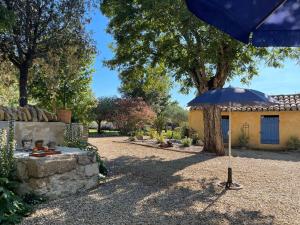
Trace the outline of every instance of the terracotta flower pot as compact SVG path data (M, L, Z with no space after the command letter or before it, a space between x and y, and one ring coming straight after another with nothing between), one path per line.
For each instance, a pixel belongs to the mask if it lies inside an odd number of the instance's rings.
M71 118L72 114L71 110L65 109L60 109L62 110L58 110L57 115L59 121L66 123L69 123L67 124L71 123Z

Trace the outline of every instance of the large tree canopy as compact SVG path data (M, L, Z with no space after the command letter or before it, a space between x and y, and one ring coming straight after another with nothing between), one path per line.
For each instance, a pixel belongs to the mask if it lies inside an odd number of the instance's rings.
M29 71L33 64L34 60L46 57L48 53L66 46L71 46L78 41L85 40L86 34L84 27L86 4L87 1L83 0L74 1L72 0L33 0L29 1L21 0L0 0L0 6L6 10L13 13L15 20L9 32L0 32L0 50L4 57L12 62L19 71L19 85L20 105L23 106L27 104L27 86Z
M165 107L169 104L170 97L169 93L172 85L169 77L163 65L159 65L154 67L149 66L145 68L135 68L134 70L121 72L119 76L122 82L119 91L125 96L123 97L136 98L140 97L148 104L149 104L156 113L161 113Z
M169 75L173 77L177 82L181 83L181 91L188 92L192 86L197 89L198 94L203 93L208 90L223 87L226 81L236 76L242 76L243 81L246 81L258 74L258 63L264 61L269 66L280 67L280 62L287 56L295 56L296 53L290 49L284 48L273 49L261 48L255 48L250 45L245 45L235 40L202 22L188 11L184 0L102 0L101 5L101 10L110 20L107 30L114 38L114 42L112 46L115 54L113 59L107 61L106 64L113 69L119 69L123 74L136 68L144 68L162 63L166 66ZM219 154L224 154L224 150L221 136L220 121L220 113L218 107L208 107L204 109L204 124L206 129L204 141L204 149L217 152Z

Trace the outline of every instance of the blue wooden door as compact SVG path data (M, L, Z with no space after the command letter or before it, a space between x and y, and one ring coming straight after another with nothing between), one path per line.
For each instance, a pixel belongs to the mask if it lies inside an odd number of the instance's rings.
M229 117L227 116L222 116L221 124L222 128L223 140L224 143L228 143L228 138L229 122Z
M261 143L264 144L279 144L279 116L261 116Z

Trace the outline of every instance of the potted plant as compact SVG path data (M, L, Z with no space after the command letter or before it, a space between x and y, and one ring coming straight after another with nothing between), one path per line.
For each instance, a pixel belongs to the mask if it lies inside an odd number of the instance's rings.
M58 110L57 113L58 120L67 124L70 124L71 122L72 113L70 109L67 109L67 99L71 97L70 95L72 94L68 84L66 80L64 80L62 87L62 102L63 108Z

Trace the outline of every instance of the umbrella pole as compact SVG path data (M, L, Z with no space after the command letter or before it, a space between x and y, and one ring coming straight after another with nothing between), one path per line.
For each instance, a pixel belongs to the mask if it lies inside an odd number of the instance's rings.
M229 155L228 162L228 177L226 185L227 188L231 188L229 187L231 186L233 182L232 177L232 173L231 156L231 125L232 121L231 114L231 102L229 102L229 123L228 140L228 157Z

